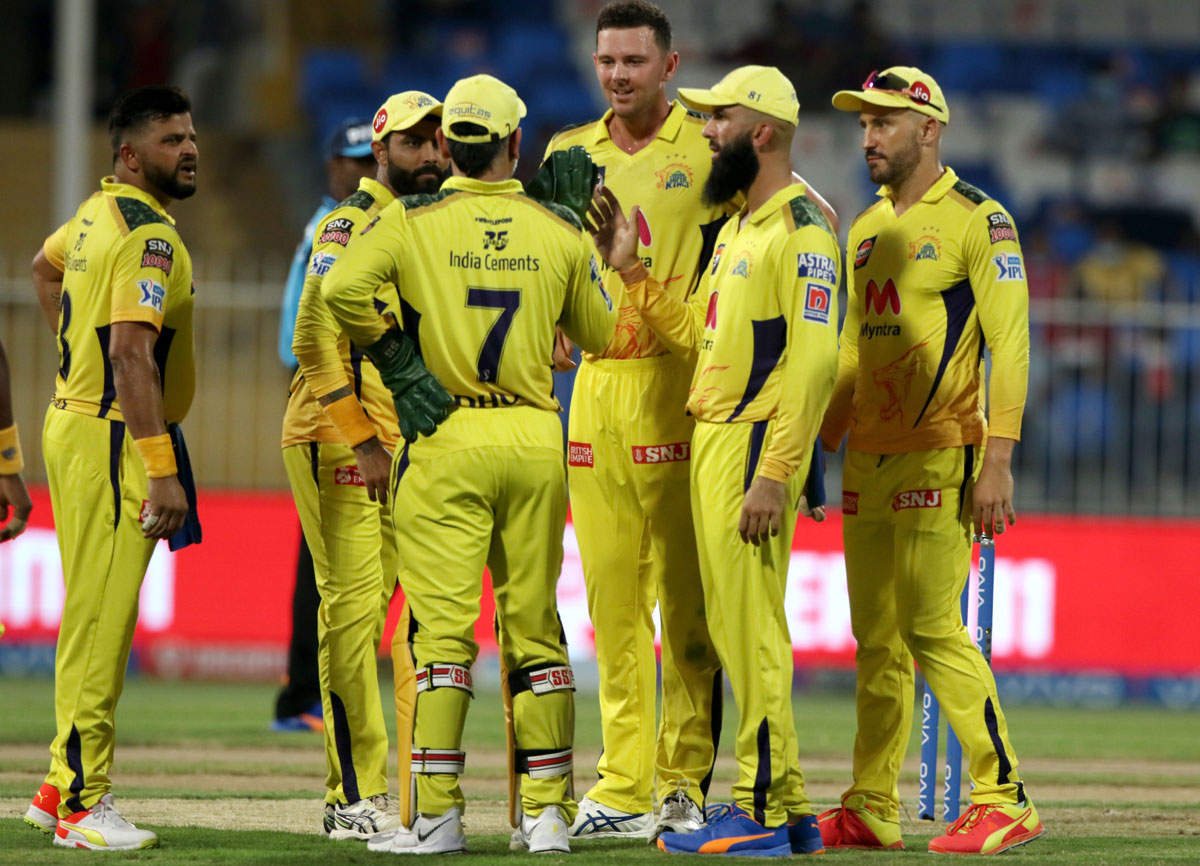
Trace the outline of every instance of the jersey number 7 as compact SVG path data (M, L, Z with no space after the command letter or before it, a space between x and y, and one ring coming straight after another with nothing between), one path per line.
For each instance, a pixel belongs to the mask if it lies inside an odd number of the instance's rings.
M477 362L477 380L483 383L495 383L498 378L498 369L505 343L517 312L521 304L521 289L505 289L468 287L466 306L470 308L484 308L500 310L499 314L487 334L481 347Z

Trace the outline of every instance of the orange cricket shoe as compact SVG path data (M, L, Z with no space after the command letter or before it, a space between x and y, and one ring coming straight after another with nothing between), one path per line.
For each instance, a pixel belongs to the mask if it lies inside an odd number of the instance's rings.
M861 795L852 795L844 800L842 806L819 814L818 823L825 848L899 850L905 847L901 837L898 822L885 820L877 816L866 804L866 798Z
M1027 843L1044 834L1045 830L1031 801L1027 799L1022 804L973 804L960 818L947 828L945 835L933 838L929 843L928 850L933 853L962 854L996 854Z
M57 788L47 783L43 783L33 799L24 816L24 822L46 834L55 832L58 820L57 810L60 800L60 793Z

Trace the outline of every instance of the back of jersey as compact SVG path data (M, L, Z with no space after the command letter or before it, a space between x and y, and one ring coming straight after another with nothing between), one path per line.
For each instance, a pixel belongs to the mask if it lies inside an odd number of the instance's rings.
M615 321L611 300L605 291L590 247L571 212L527 198L519 182L488 183L460 177L449 180L437 195L402 199L395 205L402 213L384 213L380 234L396 229L395 262L403 331L416 342L425 363L461 406L484 409L527 404L555 412L561 408L553 394L552 357L557 323L587 351L600 352L612 336ZM369 241L373 226L360 240Z

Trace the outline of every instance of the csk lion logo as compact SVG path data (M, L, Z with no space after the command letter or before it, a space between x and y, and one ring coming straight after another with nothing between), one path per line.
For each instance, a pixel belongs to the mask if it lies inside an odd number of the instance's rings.
M940 256L940 242L937 237L930 235L925 235L910 243L909 259L918 261L925 260L937 261Z
M910 349L894 361L883 367L874 370L872 376L874 383L884 389L889 399L880 411L880 419L886 422L897 418L902 426L904 422L903 405L908 397L911 383L920 371L922 366L922 361L917 351L928 344L924 342Z
M686 165L679 163L672 163L663 169L656 172L658 179L657 188L667 190L691 187L693 179L691 169Z

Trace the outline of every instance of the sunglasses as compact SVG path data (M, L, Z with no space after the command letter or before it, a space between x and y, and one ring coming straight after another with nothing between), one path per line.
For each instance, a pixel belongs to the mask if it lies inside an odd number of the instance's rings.
M941 110L945 109L931 102L929 88L918 81L914 86L894 73L881 74L874 70L862 84L862 90L875 90L904 96L915 102Z

